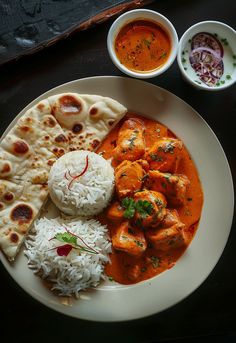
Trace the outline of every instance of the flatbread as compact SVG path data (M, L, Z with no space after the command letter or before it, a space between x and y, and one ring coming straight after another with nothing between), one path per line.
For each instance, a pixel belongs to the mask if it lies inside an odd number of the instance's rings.
M38 118L29 111L21 117L0 143L0 245L3 251L9 260L13 260L24 240L25 235L27 234L33 221L37 216L48 195L48 185L47 187L48 176L51 166L59 156L63 154L67 151L68 145L65 138L63 142L57 143L56 136L65 134L52 115L50 119L54 122L54 126L49 128L43 124L46 117Z
M126 108L113 99L95 95L80 95L76 93L66 93L52 96L40 102L28 110L17 122L0 143L0 247L10 261L14 260L33 222L38 215L48 196L48 175L51 167L57 158L70 151L77 150L95 150L100 143L114 126L126 113Z
M64 131L66 136L69 141L69 151L78 150L95 150L109 132L125 114L127 110L125 107L118 102L110 98L96 95L92 95L72 93L66 93L49 97L48 100L51 106L51 112L54 116Z

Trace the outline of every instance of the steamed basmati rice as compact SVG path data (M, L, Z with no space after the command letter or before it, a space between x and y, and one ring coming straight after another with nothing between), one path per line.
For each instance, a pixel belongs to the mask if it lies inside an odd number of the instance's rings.
M79 295L79 291L91 287L96 287L99 283L101 278L105 278L104 271L104 264L110 261L108 255L111 251L111 245L106 226L101 225L99 222L93 219L88 220L84 219L78 219L73 221L63 220L59 218L53 219L42 218L36 222L32 231L33 235L30 235L26 242L27 250L24 252L28 259L28 266L43 278L53 283L52 290L56 290L60 295L69 296L74 294L77 298ZM65 233L65 228L74 234L80 237L92 248L96 250L99 254L94 254L74 249L66 256L59 256L55 248L64 244L56 239L50 239L58 233ZM78 240L78 244L83 245L82 241Z
M66 154L59 158L52 167L49 176L49 190L51 198L57 207L63 212L69 215L76 216L93 216L101 212L108 204L112 195L114 187L114 171L110 163L101 156L95 153L88 151L74 151ZM84 169L86 165L86 157L88 157L88 167L85 173L70 184L71 176L79 175Z

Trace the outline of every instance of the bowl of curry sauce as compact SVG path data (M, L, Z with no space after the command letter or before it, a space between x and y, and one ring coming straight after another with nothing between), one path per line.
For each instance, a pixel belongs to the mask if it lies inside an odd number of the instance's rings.
M157 76L161 74L169 68L176 58L178 45L178 37L175 29L171 22L165 17L159 13L154 11L143 9L139 9L124 13L113 23L109 31L107 39L107 45L109 54L113 62L121 71L130 76L138 78L149 78Z

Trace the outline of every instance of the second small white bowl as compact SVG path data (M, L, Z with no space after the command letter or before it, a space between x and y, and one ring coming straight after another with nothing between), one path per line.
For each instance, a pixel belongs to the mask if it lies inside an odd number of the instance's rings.
M140 78L145 79L154 77L159 75L166 71L170 67L174 61L176 57L178 48L178 37L175 29L171 22L165 17L159 13L151 10L143 9L137 9L125 13L116 19L112 25L109 31L107 39L107 45L109 54L114 64L123 72L128 75L136 78ZM128 23L137 20L142 20L145 19L155 22L161 26L166 31L170 38L171 42L171 51L169 57L166 62L160 67L156 69L150 71L144 72L134 71L127 68L122 64L120 62L116 55L114 47L114 43L117 35L122 27Z
M200 22L190 27L183 35L180 40L179 45L177 60L182 75L186 81L196 88L203 90L212 91L218 91L227 88L232 85L236 82L236 31L228 25L221 22L208 20L210 21L206 21ZM221 43L224 50L223 62L224 64L224 73L219 81L216 86L210 87L205 84L199 80L196 74L192 68L189 62L189 54L191 50L191 41L193 36L201 32L209 33L216 36Z

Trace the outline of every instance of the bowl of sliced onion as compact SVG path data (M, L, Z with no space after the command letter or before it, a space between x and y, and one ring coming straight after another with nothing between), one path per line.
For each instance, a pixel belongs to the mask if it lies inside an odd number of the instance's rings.
M226 24L216 21L204 21L191 26L183 35L180 40L179 45L177 59L180 70L183 76L190 84L199 89L202 89L210 91L215 91L227 88L236 82L236 31Z

